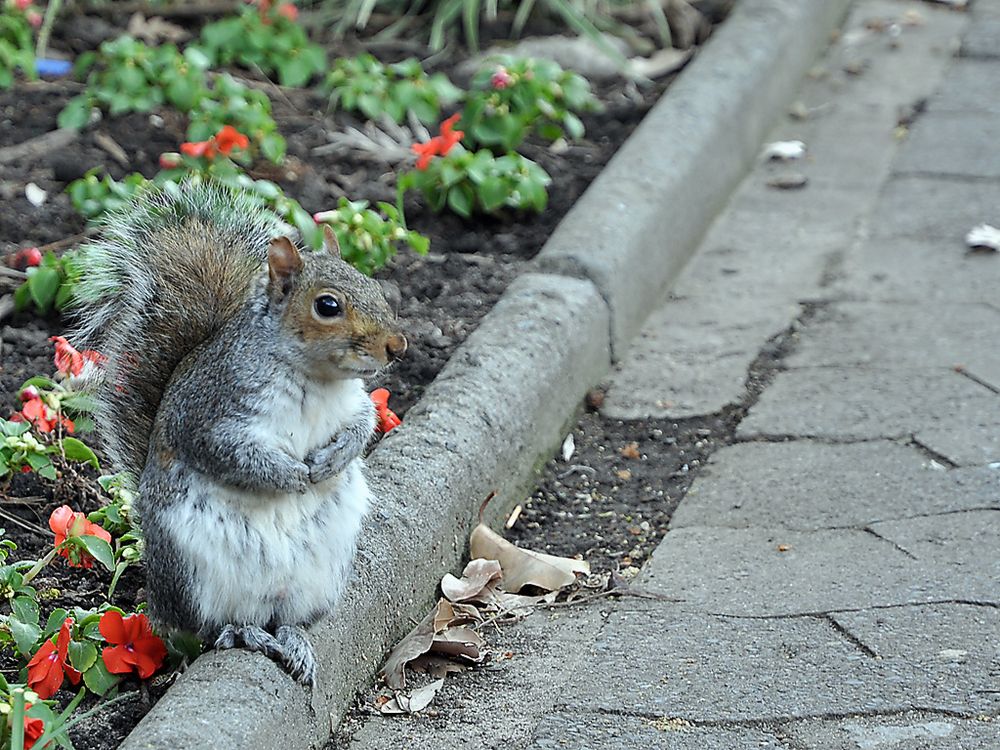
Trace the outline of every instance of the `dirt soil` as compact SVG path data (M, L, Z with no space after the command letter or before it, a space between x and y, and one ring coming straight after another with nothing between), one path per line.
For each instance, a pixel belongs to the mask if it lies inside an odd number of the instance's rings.
M396 285L400 292L399 313L411 343L406 360L371 386L386 386L393 394L390 406L403 417L455 351L539 250L557 224L672 81L672 75L644 89L618 82L597 88L604 111L584 116L586 136L557 155L541 142L528 142L522 152L542 165L553 178L548 209L540 215L514 213L473 221L428 212L418 201L406 202L408 224L431 238L431 253L422 257L404 250L378 276ZM691 468L712 443L699 426L679 431L664 425L609 425L588 413L576 429L578 451L572 462L591 468L565 474L566 467L553 464L512 535L527 546L563 554L584 550L599 571L611 568L629 554L637 565L664 528L684 484L684 464ZM0 165L0 256L30 245L59 251L78 243L86 231L85 222L73 210L64 191L68 183L97 166L117 178L134 171L155 175L160 153L177 150L184 138L184 118L169 110L104 119L64 148ZM283 89L257 82L268 90L279 127L288 142L288 159L281 169L259 164L254 175L274 180L311 212L331 208L339 197L394 201L394 167L358 156L315 155L312 150L328 142L328 133L361 123L349 113L328 113L326 100L308 91ZM88 513L101 504L93 470L60 464L61 479L55 484L20 475L0 490L0 524L18 544L15 559L40 558L53 542L46 522L52 510L64 503ZM65 333L70 320L25 313L12 314L0 324L0 413L6 415L18 408L16 392L27 377L53 372L51 336ZM0 148L20 143L56 128L57 113L82 86L63 81L23 83L0 93ZM116 747L175 678L164 674L143 686L125 681L121 689L132 697L90 718L72 735L77 750L110 750ZM50 597L44 608L100 605L111 578L106 572L73 570L58 560L35 580ZM121 579L113 603L131 609L144 599L142 568L136 565ZM38 208L28 203L23 188L32 181L48 192L48 200ZM102 135L118 143L129 159L120 164L99 143ZM79 51L91 45L81 38L60 38L57 31L54 46ZM627 460L616 453L621 444L636 440L641 457ZM0 659L0 668L9 679L18 680L13 661ZM13 290L11 282L0 277L0 296ZM671 478L664 480L662 460L670 461ZM460 83L450 63L438 66Z

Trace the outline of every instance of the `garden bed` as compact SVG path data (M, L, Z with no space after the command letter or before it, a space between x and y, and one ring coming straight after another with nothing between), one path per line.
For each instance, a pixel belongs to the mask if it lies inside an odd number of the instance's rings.
M454 352L536 254L561 219L673 79L669 75L643 90L624 82L601 85L596 92L604 111L582 116L587 135L556 153L542 139L530 138L519 150L540 164L552 177L547 210L541 213L508 212L478 220L465 220L451 214L433 214L417 200L406 200L408 225L431 238L430 254L421 257L404 249L377 277L393 282L400 291L399 313L411 345L406 360L371 387L386 386L393 394L392 408L404 416ZM175 151L187 139L183 117L167 108L151 113L105 118L64 147L0 165L0 255L31 245L62 250L76 244L87 227L64 193L67 184L97 166L116 178L137 170L150 178L159 168L160 153ZM315 154L314 149L327 143L329 133L362 123L347 112L328 113L326 98L312 92L254 82L270 94L275 121L288 142L288 157L281 168L256 163L249 173L275 181L310 212L332 209L339 197L392 202L396 196L392 166L355 155ZM0 496L8 537L18 543L17 558L41 558L52 546L47 523L50 513L63 503L87 513L104 503L93 469L57 462L62 476L58 482L44 482L31 475L16 476ZM3 319L0 389L8 414L18 408L17 391L26 378L53 372L51 336L66 333L66 319L20 312ZM55 129L58 113L82 86L66 81L22 83L0 94L0 148L16 145ZM121 687L135 696L98 714L72 734L77 748L115 748L173 680L165 674L144 685L127 679ZM36 585L52 593L45 607L95 606L102 602L111 578L108 572L67 568L59 559L36 579ZM131 611L143 599L141 566L132 566L120 581L112 603ZM48 200L36 208L28 201L23 190L31 182L48 192ZM19 679L13 659L0 663L11 682ZM456 59L439 68L460 83ZM121 147L127 159L115 159L106 147L109 140Z

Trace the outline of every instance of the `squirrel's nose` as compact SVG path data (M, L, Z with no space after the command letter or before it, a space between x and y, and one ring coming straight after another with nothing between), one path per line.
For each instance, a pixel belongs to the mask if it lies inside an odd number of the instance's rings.
M395 334L388 337L386 341L386 352L389 362L401 359L405 353L408 345L405 337L400 334Z

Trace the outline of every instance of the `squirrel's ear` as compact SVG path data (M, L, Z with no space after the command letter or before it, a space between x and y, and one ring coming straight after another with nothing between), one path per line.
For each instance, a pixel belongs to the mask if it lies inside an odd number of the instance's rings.
M323 249L338 258L341 258L339 243L335 234L329 224L324 224L323 233Z
M283 289L290 284L291 277L303 269L303 261L297 249L288 237L282 236L272 240L268 250L268 263L271 282Z

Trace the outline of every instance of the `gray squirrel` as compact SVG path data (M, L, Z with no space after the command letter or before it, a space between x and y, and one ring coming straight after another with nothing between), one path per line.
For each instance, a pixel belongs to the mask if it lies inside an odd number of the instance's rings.
M315 655L305 629L333 610L349 575L357 536L370 499L361 459L375 427L375 410L362 382L402 356L407 346L379 284L342 261L334 234L327 227L325 252L299 252L276 216L239 193L218 185L189 183L170 193L151 188L104 221L100 238L82 250L82 275L78 287L79 338L108 357L103 378L96 388L98 424L110 462L137 481L137 509L144 537L149 614L157 626L194 632L223 649L241 645L276 660L300 683L315 684Z

